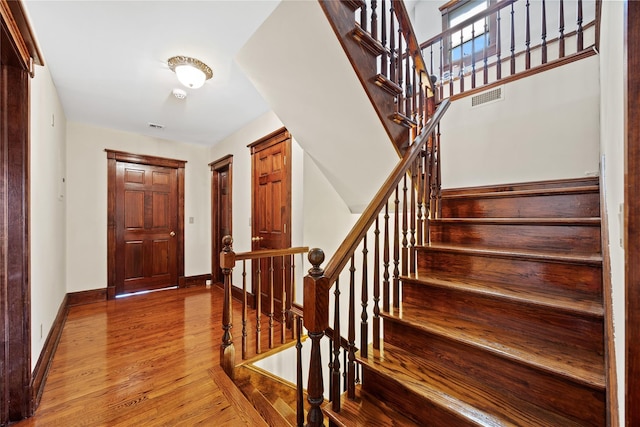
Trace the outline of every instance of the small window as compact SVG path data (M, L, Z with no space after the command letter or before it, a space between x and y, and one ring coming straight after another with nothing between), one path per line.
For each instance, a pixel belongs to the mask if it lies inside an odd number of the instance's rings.
M472 58L477 62L496 53L496 15L489 15L469 24L451 34L444 42L445 48L444 65L457 65L463 68L471 64ZM497 1L495 0L453 0L440 8L442 13L443 31L458 25L481 13Z

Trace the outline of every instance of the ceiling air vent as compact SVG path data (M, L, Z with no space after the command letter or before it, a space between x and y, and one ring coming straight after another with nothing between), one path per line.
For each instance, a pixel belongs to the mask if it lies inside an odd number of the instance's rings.
M164 129L165 126L160 124L154 123L148 123L148 126L153 129L157 129L160 130Z
M491 90L474 96L471 99L471 106L475 107L498 101L503 100L503 86L499 87Z

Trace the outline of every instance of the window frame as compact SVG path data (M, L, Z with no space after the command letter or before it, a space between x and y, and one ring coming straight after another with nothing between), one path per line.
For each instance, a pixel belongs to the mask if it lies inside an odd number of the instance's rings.
M442 59L442 65L443 73L451 69L455 66L459 66L459 73L463 72L464 68L471 65L471 61L472 55L465 56L463 55L458 59L450 59L453 51L452 48L453 43L450 35L442 39L443 49L446 53ZM484 59L484 55L489 58L497 54L497 26L496 13L486 17L488 20L488 25L489 43L485 49L481 49L474 55L476 64ZM452 17L451 15L464 6L477 0L451 0L439 8L442 16L442 31L445 32L450 28L449 23ZM485 0L488 9L499 1L497 0ZM460 49L460 43L453 49Z

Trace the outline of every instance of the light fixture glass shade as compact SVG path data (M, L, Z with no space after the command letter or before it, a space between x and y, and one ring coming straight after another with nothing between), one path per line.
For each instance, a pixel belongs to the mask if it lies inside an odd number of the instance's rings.
M183 85L189 88L197 89L203 86L206 80L206 76L204 72L190 65L182 65L175 68L175 72L178 79Z
M213 74L211 68L199 60L194 58L183 56L175 56L168 60L168 67L175 72L178 79L184 86L194 89L202 87L206 80L211 78Z

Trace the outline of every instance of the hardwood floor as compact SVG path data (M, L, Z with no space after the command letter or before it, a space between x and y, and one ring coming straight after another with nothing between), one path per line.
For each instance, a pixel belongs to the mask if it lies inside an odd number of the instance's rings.
M48 377L41 402L34 416L14 425L19 427L34 426L176 426L180 425L251 426L267 425L219 368L219 348L221 340L221 307L222 289L195 287L184 289L167 290L110 301L71 307ZM240 312L234 300L234 319L237 326L233 331L238 353L240 338ZM255 339L249 346L255 348Z

